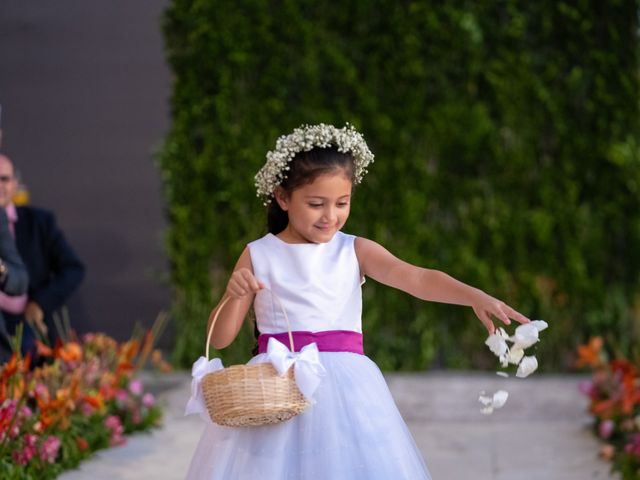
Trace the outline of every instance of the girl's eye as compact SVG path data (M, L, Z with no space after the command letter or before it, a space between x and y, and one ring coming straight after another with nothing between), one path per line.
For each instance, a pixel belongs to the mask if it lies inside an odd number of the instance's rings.
M349 205L348 202L341 202L337 204L338 207L343 208Z
M318 204L310 203L309 206L313 208L317 208L322 207L322 204Z

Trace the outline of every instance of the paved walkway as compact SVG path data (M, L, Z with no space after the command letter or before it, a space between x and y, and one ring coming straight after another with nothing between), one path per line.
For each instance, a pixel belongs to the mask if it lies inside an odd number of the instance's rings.
M392 392L426 460L434 480L599 480L619 478L609 474L609 465L597 457L598 443L589 429L589 417L585 413L586 402L576 388L581 377L535 375L526 379L504 379L491 374L432 373L426 374L390 374L386 376ZM160 397L167 405L164 427L149 434L131 436L125 446L99 452L92 460L84 462L79 469L60 476L59 480L129 480L140 479L171 480L183 479L202 428L201 420L194 416L182 417L183 406L189 394L190 379L185 372L154 380L154 389L164 390ZM505 406L488 417L480 414L476 396L482 390L492 392L500 388L508 390L511 396Z

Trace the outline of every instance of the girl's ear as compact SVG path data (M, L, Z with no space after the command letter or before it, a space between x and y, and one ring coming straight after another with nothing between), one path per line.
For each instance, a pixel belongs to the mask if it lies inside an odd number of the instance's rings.
M274 195L277 202L280 207L283 211L287 211L288 209L289 198L288 194L281 186L277 186L274 191Z

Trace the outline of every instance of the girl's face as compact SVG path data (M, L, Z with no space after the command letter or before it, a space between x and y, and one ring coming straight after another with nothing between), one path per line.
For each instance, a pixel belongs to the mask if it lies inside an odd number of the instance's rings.
M275 196L277 201L282 209L288 212L289 220L288 227L279 235L282 239L292 243L325 243L330 241L333 237L344 225L349 215L352 183L342 170L335 171L337 172L320 175L313 182L299 187L289 194L281 188L276 189Z

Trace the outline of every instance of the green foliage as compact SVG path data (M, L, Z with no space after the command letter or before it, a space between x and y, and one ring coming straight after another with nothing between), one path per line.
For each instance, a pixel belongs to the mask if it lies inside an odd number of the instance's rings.
M483 1L479 2L379 1L333 4L303 0L262 1L256 0L217 1L173 0L165 16L166 51L174 74L173 125L159 159L170 224L167 239L175 289L176 361L188 366L204 348L206 317L223 291L233 264L248 242L265 234L265 212L253 189L253 178L278 136L303 123L352 123L364 134L377 159L355 197L346 231L376 240L402 258L419 265L440 269L503 299L530 316L548 320L550 327L540 345L542 367L568 367L575 345L592 333L613 328L630 344L640 338L640 204L640 156L638 103L638 4L634 1ZM483 344L485 333L469 309L424 303L371 281L364 286L365 349L384 369L421 369L433 364L460 367L494 365ZM245 360L250 356L251 328L247 327L237 344L222 356L229 362Z

